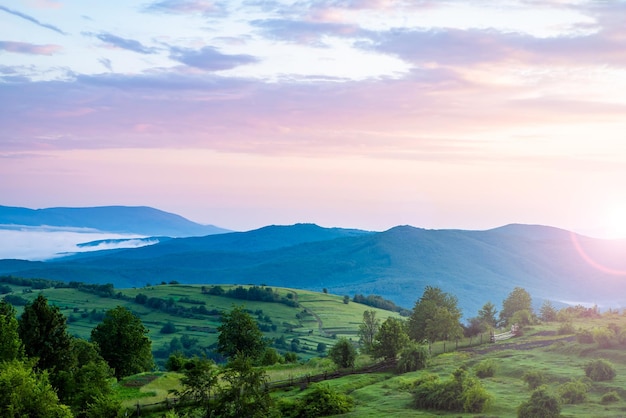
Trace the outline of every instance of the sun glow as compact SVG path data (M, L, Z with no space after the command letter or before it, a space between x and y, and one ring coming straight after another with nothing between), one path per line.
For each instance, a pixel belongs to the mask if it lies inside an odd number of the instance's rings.
M607 238L626 238L626 199L622 201L614 203L608 207L605 213L605 218L603 221L606 231Z

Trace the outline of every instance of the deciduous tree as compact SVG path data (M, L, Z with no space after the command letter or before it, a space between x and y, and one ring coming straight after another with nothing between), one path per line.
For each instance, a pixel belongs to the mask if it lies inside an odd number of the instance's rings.
M405 323L401 320L393 317L389 317L384 321L375 337L375 340L372 347L372 352L376 358L383 358L387 360L395 359L400 350L408 344L409 338L406 332L406 328Z
M143 324L140 319L129 310L120 306L107 311L102 322L93 329L91 335L92 340L97 346L100 354L113 370L117 379L130 375L152 369L154 363L151 351L151 341L147 336L148 330Z
M233 308L229 313L222 314L222 323L218 328L219 333L217 347L218 352L230 358L234 358L235 355L240 354L251 359L258 359L263 353L267 345L267 343L254 318L246 312L242 306Z
M426 286L423 295L416 303L408 322L408 331L409 337L418 342L422 341L426 339L432 342L442 339L452 338L462 334L462 328L460 324L461 312L457 305L457 297L444 292L440 288L436 287Z
M370 353L377 333L378 333L380 326L380 320L376 318L376 311L372 310L367 310L363 312L363 318L362 322L359 326L359 335L361 342L363 345L363 351L366 353Z
M343 337L338 339L337 343L330 349L328 355L331 360L337 365L343 368L353 367L357 356L356 350L350 341L347 338Z
M16 359L22 359L24 354L23 346L18 331L18 322L16 318L16 312L14 307L6 301L2 300L0 302L0 362L5 361L10 361Z
M520 287L516 287L503 302L503 307L500 313L500 320L503 324L510 325L510 320L516 312L526 310L532 314L532 306L531 308L532 300L530 294L524 289Z

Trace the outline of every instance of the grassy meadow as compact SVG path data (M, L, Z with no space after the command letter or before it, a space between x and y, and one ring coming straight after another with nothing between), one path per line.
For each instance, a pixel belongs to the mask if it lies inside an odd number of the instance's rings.
M322 382L354 398L356 408L345 417L426 417L443 416L466 417L516 417L518 405L530 399L531 391L522 376L529 371L542 372L549 391L557 394L565 383L581 379L587 386L584 402L562 405L562 417L626 417L626 348L619 332L626 329L626 314L606 313L600 318L571 318L570 332L563 332L563 323L558 322L534 324L523 329L523 335L493 344L484 336L482 345L479 337L474 337L471 346L468 339L445 343L439 342L432 346L433 355L426 370L402 374L391 371L351 375ZM167 284L128 289L116 289L124 298L102 297L76 289L50 288L41 292L69 318L68 325L70 333L87 339L92 328L99 323L92 313L101 313L118 305L125 306L137 314L149 330L154 349L168 345L172 339L188 335L199 340L201 345L207 347L216 342L219 315L205 315L202 319L176 316L133 302L137 295L173 300L178 304L190 307L203 302L208 310L228 311L235 305L243 305L256 316L278 326L264 334L273 339L300 340L299 363L279 364L266 368L268 381L276 382L332 372L337 367L315 349L320 341L330 348L338 336L346 336L355 340L363 312L374 308L352 302L344 304L343 296L284 288L275 289L282 295L291 294L300 306L291 307L281 303L250 302L206 294L200 285ZM482 414L419 410L414 408L412 390L418 378L432 373L446 381L458 367L464 367L472 373L478 365L488 360L495 365L495 375L479 380L493 398L492 406ZM115 395L130 412L140 407L143 416L161 417L163 412L150 412L152 408L172 399L171 390L180 389L179 374L160 370L129 377L115 383ZM591 360L601 358L610 361L615 368L616 378L603 382L592 382L586 378L584 368ZM615 330L616 339L606 347L600 347L598 342L580 343L575 334L581 330L608 328ZM290 388L273 390L272 395L277 401L294 401L311 390L301 384ZM31 300L41 291L13 285L12 292ZM374 360L365 355L359 355L356 368L372 364ZM387 311L375 309L380 320L397 314ZM614 391L619 398L611 402L603 401L603 395ZM160 330L168 323L174 324L176 332L164 334ZM224 289L234 287L223 285Z

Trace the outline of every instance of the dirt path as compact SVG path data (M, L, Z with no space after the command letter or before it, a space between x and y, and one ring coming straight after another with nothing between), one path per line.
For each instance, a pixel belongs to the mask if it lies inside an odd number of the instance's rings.
M329 337L329 336L323 328L323 322L319 316L319 315L314 312L311 310L301 305L300 305L306 313L314 317L318 325L318 330L320 335L325 337ZM284 289L286 290L294 295L294 301L298 302L298 296L297 292L289 289Z

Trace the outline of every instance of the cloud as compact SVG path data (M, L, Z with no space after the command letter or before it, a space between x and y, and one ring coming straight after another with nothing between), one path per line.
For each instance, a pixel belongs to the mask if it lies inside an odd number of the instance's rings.
M157 48L149 47L144 46L142 43L136 40L124 38L112 34L106 33L101 33L97 34L91 33L84 33L84 35L93 36L102 41L117 48L123 49L143 54L155 54L158 50Z
M228 70L239 66L258 62L257 58L253 56L245 54L222 54L215 48L210 46L206 46L199 50L174 47L171 48L170 58L174 60L195 68L211 71Z
M8 8L0 5L0 10L5 12L16 16L31 22L39 26L44 28L49 29L63 35L67 35L66 33L57 27L50 24L43 23L33 17L28 15Z
M110 59L104 58L100 58L98 61L108 70L111 72L113 72L112 63Z
M265 20L257 20L250 22L254 26L263 29L265 35L275 38L288 41L294 41L305 44L319 44L320 39L327 35L341 37L359 37L364 33L358 26L351 24L302 21L282 19L267 19Z
M182 14L201 13L206 15L213 14L223 14L225 10L225 6L218 2L203 0L163 0L161 1L155 2L146 7L146 11L154 12L177 13Z
M38 55L53 55L63 49L61 46L57 45L50 44L44 45L39 45L28 43L20 42L4 41L0 41L0 50L4 50L10 52L27 54Z

